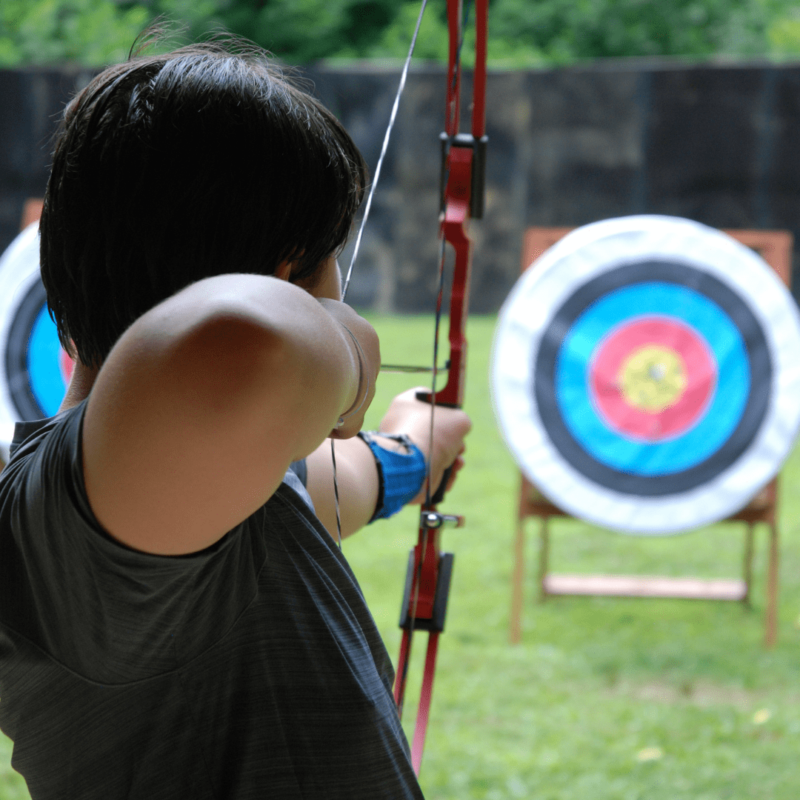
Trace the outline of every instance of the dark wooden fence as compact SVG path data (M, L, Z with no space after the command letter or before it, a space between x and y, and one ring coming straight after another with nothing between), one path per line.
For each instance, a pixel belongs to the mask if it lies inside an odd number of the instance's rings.
M789 229L800 247L800 66L748 65L731 66L612 62L591 67L521 72L494 72L489 76L488 115L489 144L486 216L473 229L476 240L472 308L476 312L496 311L518 275L523 230L529 225L574 226L613 216L644 212L685 216L719 228ZM444 72L435 68L421 68L411 73L349 300L362 307L408 312L431 309L437 262L436 228L439 166L438 134L443 122ZM16 234L25 197L41 196L46 182L51 137L58 114L69 96L89 79L89 72L65 69L0 71L0 251ZM348 69L311 68L305 72L320 97L344 122L373 166L376 161L398 78L397 71L363 67Z

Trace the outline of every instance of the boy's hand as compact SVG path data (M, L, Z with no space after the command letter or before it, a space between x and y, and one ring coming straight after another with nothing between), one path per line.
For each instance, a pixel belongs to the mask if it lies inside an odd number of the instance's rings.
M462 455L465 450L464 440L472 425L468 415L462 410L437 405L433 412L433 435L431 443L431 405L416 399L416 392L429 390L422 387L409 390L397 396L392 402L380 425L380 432L395 434L407 434L422 451L430 463L431 494L435 493L448 467L453 467L446 489L451 489L458 472L464 464ZM412 502L418 504L425 503L426 492L424 488Z

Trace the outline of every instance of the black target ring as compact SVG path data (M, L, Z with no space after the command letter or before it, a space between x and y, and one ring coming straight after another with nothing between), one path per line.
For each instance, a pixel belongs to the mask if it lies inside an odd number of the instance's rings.
M22 419L39 419L47 416L35 396L31 385L28 367L28 342L35 322L46 302L46 294L43 284L38 280L33 282L19 303L9 328L4 362L7 385L13 403Z
M555 312L543 335L535 361L532 390L544 426L554 445L566 461L590 480L602 486L634 495L663 496L681 493L712 480L738 459L751 445L763 422L770 400L772 365L766 340L760 324L750 309L734 291L710 274L681 263L651 260L610 269L582 286ZM675 473L648 476L615 469L593 457L574 437L566 424L554 389L556 361L566 334L580 315L591 305L606 294L620 288L652 281L660 281L689 287L710 298L723 309L741 333L746 345L749 370L754 386L768 387L763 391L750 392L745 409L735 430L719 449L700 463Z

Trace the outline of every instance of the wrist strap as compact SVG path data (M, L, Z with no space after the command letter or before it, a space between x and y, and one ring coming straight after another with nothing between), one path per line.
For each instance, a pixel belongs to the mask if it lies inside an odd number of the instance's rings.
M426 475L426 461L422 452L406 434L387 434L380 432L361 432L357 435L368 445L375 459L379 477L379 491L375 511L369 522L390 517L400 511L404 505L415 497L421 489ZM374 436L379 436L402 443L408 452L403 453L387 449L375 440Z

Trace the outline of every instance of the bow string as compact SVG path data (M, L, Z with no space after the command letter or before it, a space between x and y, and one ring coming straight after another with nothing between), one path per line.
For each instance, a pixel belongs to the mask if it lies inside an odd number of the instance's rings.
M444 131L440 137L442 157L440 201L440 240L431 391L418 392L417 397L431 405L430 454L433 450L435 406L461 408L465 390L467 343L466 339L472 247L468 232L470 219L478 219L483 215L485 160L487 138L485 134L485 107L488 0L474 0L475 52L470 133L460 133L462 81L462 51L469 13L465 13L463 0L446 0L449 39ZM421 509L417 543L410 553L400 620L402 638L394 689L395 700L402 715L414 630L428 631L428 637L421 691L412 745L412 766L419 775L427 730L435 671L439 634L443 631L455 556L441 551L442 531L449 527L462 527L463 517L439 513L437 506L442 501L452 468L448 469L439 487L431 487L429 463L426 481L426 500ZM397 92L344 284L343 299L348 287L393 127L418 33L428 0L423 0ZM446 383L437 391L440 324L444 302L445 270L448 246L453 255L452 279L449 300L449 357L446 362Z

